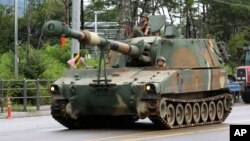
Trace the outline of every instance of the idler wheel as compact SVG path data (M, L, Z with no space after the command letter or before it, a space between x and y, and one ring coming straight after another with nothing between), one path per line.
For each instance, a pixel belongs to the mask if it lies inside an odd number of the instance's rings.
M228 97L230 96L226 97L225 97L223 101L225 109L225 111L229 111L232 105L233 102L232 99L233 101L232 97Z

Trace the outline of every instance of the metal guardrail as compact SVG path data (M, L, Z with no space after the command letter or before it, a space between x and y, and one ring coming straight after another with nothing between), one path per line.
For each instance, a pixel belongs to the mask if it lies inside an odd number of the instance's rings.
M36 105L36 110L39 111L40 109L41 104L40 101L42 98L52 98L52 96L48 94L46 95L41 95L41 92L45 92L46 94L48 86L54 81L52 80L43 80L39 79L35 80L6 80L0 79L0 112L3 113L4 109L4 103L5 99L7 102L7 97L8 95L6 93L11 91L13 93L22 93L22 96L17 96L19 97L13 96L11 96L11 100L18 100L18 99L23 101L23 111L27 111L28 101L28 99L35 99ZM35 95L31 95L30 95L29 91L32 90L33 90L33 94L35 90ZM18 87L12 87L14 85L20 85L21 86ZM31 88L30 85L30 84L32 84ZM11 87L10 86L11 83ZM23 84L21 85L20 84Z
M231 92L241 92L242 90L242 86L240 82L231 82L233 83L228 83L228 87Z
M229 84L228 82L228 87L230 91L233 95L234 96L234 100L237 101L241 100L241 94L243 91L243 87L241 82L230 82Z

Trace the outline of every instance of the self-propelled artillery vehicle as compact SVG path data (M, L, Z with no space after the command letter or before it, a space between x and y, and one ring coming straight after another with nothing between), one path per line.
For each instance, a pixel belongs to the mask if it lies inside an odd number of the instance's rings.
M205 125L219 123L223 122L228 116L232 108L232 96L227 87L227 75L223 67L222 61L215 40L211 39L184 39L180 34L179 30L174 26L166 26L164 35L158 36L136 37L120 41L109 40L94 33L86 30L80 31L71 30L66 24L56 21L50 21L44 24L43 29L46 36L63 36L77 39L84 44L99 47L100 55L99 66L95 69L70 69L50 86L49 90L53 97L53 102L51 106L51 113L54 119L63 125L71 129L76 128L83 128L87 125L94 124L100 120L107 119L111 119L111 121L134 122L139 119L149 118L156 125L167 129L178 128L200 125ZM164 68L159 68L155 66L158 57L164 57L166 61ZM151 27L154 31L154 22Z

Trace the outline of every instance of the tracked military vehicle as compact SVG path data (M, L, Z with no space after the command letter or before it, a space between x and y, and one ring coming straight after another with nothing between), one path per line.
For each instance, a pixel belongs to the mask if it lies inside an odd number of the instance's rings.
M223 67L222 61L215 40L211 39L184 39L180 34L179 30L174 26L166 26L163 36L158 36L136 37L120 41L108 40L104 37L100 37L95 33L86 30L80 31L71 30L68 26L61 22L55 21L50 21L44 24L43 29L46 36L63 36L77 39L84 44L99 47L100 55L99 67L96 69L70 69L60 78L53 83L49 90L53 97L53 102L51 106L51 113L54 119L63 125L71 129L76 128L83 128L87 125L93 125L97 122L104 119L111 119L111 121L134 122L139 119L149 118L153 123L159 127L167 129L187 127L192 126L213 124L223 122L228 116L232 108L232 96L227 87L227 75ZM166 61L166 65L162 68L155 67L158 56L164 57ZM153 32L159 30L162 26L151 22ZM158 23L164 23L165 19L154 17Z

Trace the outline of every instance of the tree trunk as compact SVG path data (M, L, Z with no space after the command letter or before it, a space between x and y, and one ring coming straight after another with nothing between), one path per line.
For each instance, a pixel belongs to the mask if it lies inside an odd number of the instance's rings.
M190 31L191 26L189 14L187 9L186 18L187 18L186 21L186 38L190 38L191 36L191 29Z
M173 19L171 14L170 13L169 7L168 9L167 7L169 17L172 25L173 23ZM163 6L161 6L164 16L165 15Z
M205 2L204 0L202 2L202 28L201 26L202 35L201 33L202 37L205 37L207 33L207 30L206 32L207 28L207 21L206 23L207 19L206 12L207 14Z
M126 18L127 20L128 18L126 15L130 14L129 13L130 0L121 0L120 5L120 7L121 11L120 9L119 23L120 27L119 25L116 35L116 39L121 39L120 35L121 31L121 29L125 27Z
M67 23L65 24L69 24L70 23L69 14L70 16L69 4L69 0L65 0L65 21L63 21Z
M142 13L141 11L140 18L142 15L145 11L147 4L147 2L150 0L145 0L144 4L142 8Z
M40 49L41 43L42 42L43 30L41 30L41 33L39 37L37 49ZM44 22L45 22L45 21L44 20Z
M156 1L154 7L153 8L152 15L155 15L155 13L158 8L158 6L159 0L154 0ZM154 1L151 2L154 3Z
M191 8L189 9L190 17L192 22L191 23L192 27L191 30L192 28L192 33L194 33L190 36L193 38L196 38L197 37L196 32L196 27L195 22L193 16L192 9Z
M130 26L134 26L136 23L137 16L139 4L140 0L135 0L137 1L134 1L132 13L131 11L132 15L131 16L132 21L132 25Z
M43 34L43 30L42 29L40 36L39 37L37 49L41 49L40 48L42 41ZM48 15L49 16L44 19L44 23L49 20L47 19L50 19L50 16Z
M26 63L24 64L29 65L29 62L30 58L29 60L30 56L29 58L30 54L29 56L30 48L30 42L31 28L31 24L30 20L28 20L27 25L27 33L28 31L27 40L26 54Z

